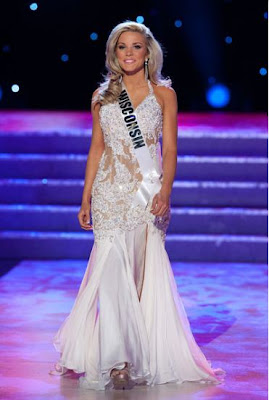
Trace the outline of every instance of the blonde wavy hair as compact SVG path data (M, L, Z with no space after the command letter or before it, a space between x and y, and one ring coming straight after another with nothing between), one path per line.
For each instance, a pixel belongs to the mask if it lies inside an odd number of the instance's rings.
M101 105L116 102L122 90L121 80L124 72L120 66L115 52L118 40L121 34L127 31L138 32L144 35L148 52L148 56L149 60L148 65L148 72L150 81L158 85L170 87L172 83L170 78L164 78L161 73L163 64L163 52L160 44L154 37L149 28L143 24L128 20L119 24L114 27L109 36L106 45L106 53L105 51L106 58L105 65L108 72L103 76L104 80L100 85L97 94L93 99L94 104L100 103Z

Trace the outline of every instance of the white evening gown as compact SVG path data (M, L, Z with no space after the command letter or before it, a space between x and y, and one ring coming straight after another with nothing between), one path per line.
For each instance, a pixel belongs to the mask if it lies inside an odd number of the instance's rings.
M104 390L112 387L110 372L114 367L122 368L125 362L129 363L130 375L133 382L151 385L173 382L180 384L185 381L197 381L216 384L223 383L225 372L222 368L213 369L193 337L183 303L178 292L170 262L165 247L165 237L170 218L170 209L162 220L150 213L151 201L146 209L140 206L131 207L132 200L143 178L133 150L133 145L124 124L118 102L100 107L100 120L106 146L101 158L92 189L91 207L94 237L94 242L80 287L72 309L53 339L54 346L60 357L55 366L55 371L72 370L77 373L84 373L79 379L79 385L85 389ZM162 128L162 111L149 80L149 93L135 111L153 160L161 167L160 145L159 140Z

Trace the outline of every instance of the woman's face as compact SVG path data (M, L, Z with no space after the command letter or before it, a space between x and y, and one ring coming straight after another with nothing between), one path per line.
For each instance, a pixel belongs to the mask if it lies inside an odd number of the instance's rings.
M131 32L127 31L122 33L119 38L116 47L116 56L121 67L126 74L133 74L139 71L144 68L144 63L147 56L147 52L146 41L144 35L138 32Z

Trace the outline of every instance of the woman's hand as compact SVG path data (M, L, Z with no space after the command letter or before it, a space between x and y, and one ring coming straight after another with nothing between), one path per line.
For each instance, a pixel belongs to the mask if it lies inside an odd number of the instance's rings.
M168 209L170 205L170 191L166 189L162 188L161 189L154 197L153 197L151 210L150 211L156 216L164 216Z
M78 216L78 218L81 228L85 230L91 230L93 229L92 225L88 224L90 223L90 204L86 204L82 203L81 207L77 216Z

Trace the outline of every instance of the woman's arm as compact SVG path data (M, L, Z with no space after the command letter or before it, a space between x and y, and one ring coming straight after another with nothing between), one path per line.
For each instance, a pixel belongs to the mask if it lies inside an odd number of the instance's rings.
M97 104L94 108L93 102L91 103L92 123L92 135L90 148L88 154L86 166L85 170L84 187L82 197L81 208L78 214L79 221L82 228L87 230L92 229L92 226L87 224L90 220L90 202L92 186L94 180L96 175L100 159L105 148L102 130L100 125L99 118L99 114L100 104ZM98 89L93 93L92 99L97 93Z
M162 148L163 174L162 187L158 194L153 197L152 206L151 212L157 216L161 216L165 214L169 206L172 188L177 166L177 116L178 112L177 95L173 88L162 87L160 93L159 91L163 112L163 130L162 135L163 139Z

